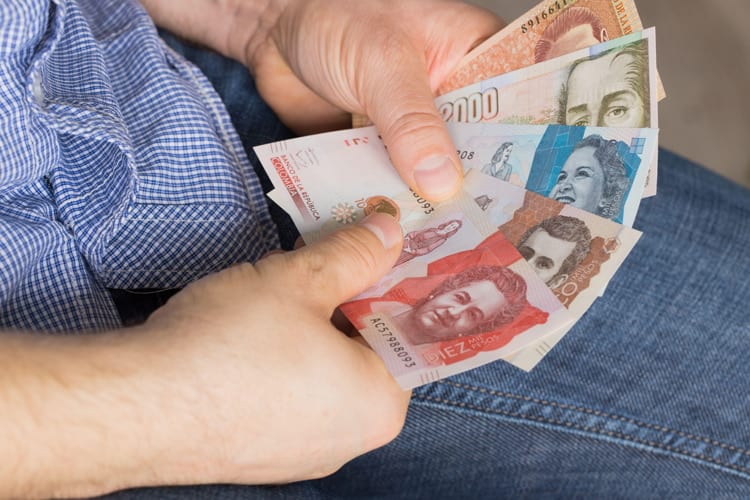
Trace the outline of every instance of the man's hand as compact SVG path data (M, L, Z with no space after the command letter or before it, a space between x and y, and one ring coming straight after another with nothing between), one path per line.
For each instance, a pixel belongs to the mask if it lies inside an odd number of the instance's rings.
M259 91L284 122L296 130L305 133L348 125L350 112L369 116L380 132L393 162L406 182L424 196L437 201L451 196L460 186L463 171L446 128L433 103L435 89L471 48L500 29L503 23L487 11L458 2L414 0L363 1L359 0L290 0L264 41L250 38L245 51L245 62L253 71Z
M504 23L488 11L459 2L444 0L232 0L221 2L223 14L204 0L191 0L177 4L166 0L143 0L156 22L185 36L191 37L245 63L254 73L258 90L284 122L300 134L350 126L350 113L368 115L380 132L394 164L405 181L425 197L437 201L450 197L461 185L462 168L446 128L433 103L433 92L467 52L500 29Z
M369 286L390 269L399 254L402 235L397 222L387 215L373 214L363 225L347 228L314 245L290 253L269 255L254 266L240 265L197 281L175 296L142 326L129 331L81 337L0 337L0 428L6 430L0 438L0 496L88 496L120 488L147 485L223 482L278 483L319 477L332 473L352 458L385 444L400 433L410 394L400 389L379 358L371 350L332 327L330 317L337 306Z

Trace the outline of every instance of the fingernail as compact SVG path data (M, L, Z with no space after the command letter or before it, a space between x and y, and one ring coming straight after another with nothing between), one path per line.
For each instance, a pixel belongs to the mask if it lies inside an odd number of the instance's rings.
M457 189L460 178L460 174L448 157L440 156L434 156L426 159L417 165L414 172L414 179L420 194L434 200L441 200L449 197L454 194Z
M371 231L381 242L385 248L389 248L401 242L403 237L400 225L393 217L384 213L374 212L362 220L361 225Z

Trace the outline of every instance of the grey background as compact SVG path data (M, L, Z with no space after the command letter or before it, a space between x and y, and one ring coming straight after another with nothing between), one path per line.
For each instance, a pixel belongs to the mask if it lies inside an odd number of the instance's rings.
M641 0L636 2L644 27L656 26L657 66L668 96L659 104L660 144L746 186L750 185L750 0ZM494 12L510 22L537 4L539 0L467 0Z

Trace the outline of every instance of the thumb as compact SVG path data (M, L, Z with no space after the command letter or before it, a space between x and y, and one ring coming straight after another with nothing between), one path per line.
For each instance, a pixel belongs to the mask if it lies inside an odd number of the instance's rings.
M289 254L292 265L288 268L292 277L296 282L294 289L300 290L300 282L305 283L302 292L308 294L305 298L306 303L323 309L328 318L337 306L360 293L375 283L391 269L399 256L402 242L401 228L396 219L386 214L375 212L364 219L361 223L339 230L320 241L294 251Z
M463 170L444 122L436 109L425 62L417 50L410 50L406 44L399 58L392 58L380 77L368 79L367 85L371 86L365 94L369 97L365 105L367 114L379 130L394 165L406 183L424 197L434 201L442 201L452 196L460 187L463 176Z

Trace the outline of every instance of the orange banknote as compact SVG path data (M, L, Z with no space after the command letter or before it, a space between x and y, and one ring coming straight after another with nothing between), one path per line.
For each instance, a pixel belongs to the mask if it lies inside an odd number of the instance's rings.
M633 0L544 0L470 52L459 64L457 68L439 87L438 96L485 79L522 68L618 37L643 30L643 25ZM665 96L660 80L657 91L659 100Z

